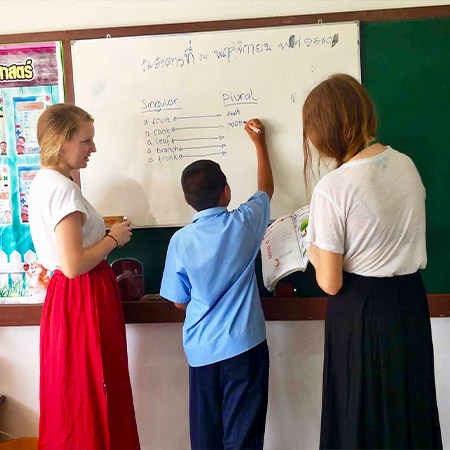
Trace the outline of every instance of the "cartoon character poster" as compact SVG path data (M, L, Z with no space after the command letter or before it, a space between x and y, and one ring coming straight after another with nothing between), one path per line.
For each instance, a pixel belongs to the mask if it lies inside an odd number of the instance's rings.
M16 154L20 155L39 154L39 147L36 134L37 122L40 115L47 107L51 105L51 96L48 95L40 96L18 97L13 98L16 142Z
M7 148L6 137L5 122L4 107L4 103L3 98L4 97L0 96L0 157L5 156L7 156Z
M28 196L32 180L33 180L36 174L39 169L39 165L32 165L28 166L18 166L19 197L20 218L21 224L26 224L29 222L28 211Z
M61 55L62 48L59 42L0 45L0 276L0 303L33 303L43 301L48 273L37 261L29 229L28 206L28 193L33 179L40 166L39 149L36 132L36 126L40 115L49 105L64 101L63 78Z

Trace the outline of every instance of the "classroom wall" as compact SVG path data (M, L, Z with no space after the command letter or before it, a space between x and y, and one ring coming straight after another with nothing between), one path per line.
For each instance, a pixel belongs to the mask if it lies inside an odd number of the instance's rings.
M271 358L269 406L266 433L266 450L277 450L312 449L318 447L320 425L321 387L324 336L323 321L293 322L267 322L267 333ZM189 446L188 415L188 368L183 352L181 340L181 324L137 324L127 326L130 371L140 438L143 450L186 450ZM0 327L0 392L8 396L7 403L0 407L0 429L16 436L38 435L39 327ZM450 363L450 349L448 345L450 325L450 318L431 319L434 343L437 392L444 448L450 448L450 380L447 373Z
M211 0L69 0L37 1L11 0L0 0L1 22L0 34L42 31L95 28L111 26L124 26L201 21L280 16L360 10L365 10L425 6L450 4L445 0Z
M360 0L296 1L188 1L122 1L118 0L104 1L4 1L0 2L1 24L0 34L56 30L242 18L401 7L450 4L446 1L399 1L395 0L365 1ZM266 438L266 450L286 450L317 448L319 435L321 382L323 351L323 321L305 322L268 322L267 327L271 358L270 400ZM181 337L181 324L144 324L127 326L130 367L138 423L143 450L183 450L188 448L187 364L182 350ZM7 403L0 407L0 430L19 436L38 435L39 327L0 328L0 393L8 396ZM450 362L450 319L432 319L438 397L444 446L450 448L450 383L447 373Z

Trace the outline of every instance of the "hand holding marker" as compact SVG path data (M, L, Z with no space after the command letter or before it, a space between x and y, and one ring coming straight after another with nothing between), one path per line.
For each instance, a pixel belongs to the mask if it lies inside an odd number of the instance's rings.
M253 125L245 121L243 122L246 123L251 130L259 134L261 133L261 130Z
M245 122L244 129L250 138L257 148L261 148L266 147L265 136L265 127L263 123L257 118L253 118Z

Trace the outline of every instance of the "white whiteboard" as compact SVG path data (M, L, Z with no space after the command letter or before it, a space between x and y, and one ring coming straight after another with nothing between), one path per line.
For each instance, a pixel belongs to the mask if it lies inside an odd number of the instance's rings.
M221 165L232 190L231 209L247 200L257 189L256 172L256 157L253 145L243 129L243 121L257 116L265 123L269 151L274 173L275 193L272 202L272 219L291 212L307 203L302 175L303 163L302 136L302 106L307 93L318 83L333 73L344 72L360 79L358 22L347 23L281 27L125 38L113 38L77 41L72 44L76 104L91 113L95 117L97 153L92 155L87 167L81 174L83 191L86 197L103 216L125 215L129 217L135 226L169 226L189 223L194 212L184 201L180 181L182 169L197 159L213 159Z

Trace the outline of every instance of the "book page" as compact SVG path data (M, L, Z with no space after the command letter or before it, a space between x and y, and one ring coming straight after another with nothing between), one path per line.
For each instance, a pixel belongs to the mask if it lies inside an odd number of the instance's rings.
M292 216L293 222L298 240L298 244L300 249L301 257L306 269L308 262L306 255L306 251L309 245L309 242L307 236L307 232L309 220L309 205L301 208L294 212Z
M270 291L273 290L277 282L283 277L297 270L304 270L305 266L302 259L292 216L288 215L280 218L271 225L266 232L261 247L263 279L265 287Z

